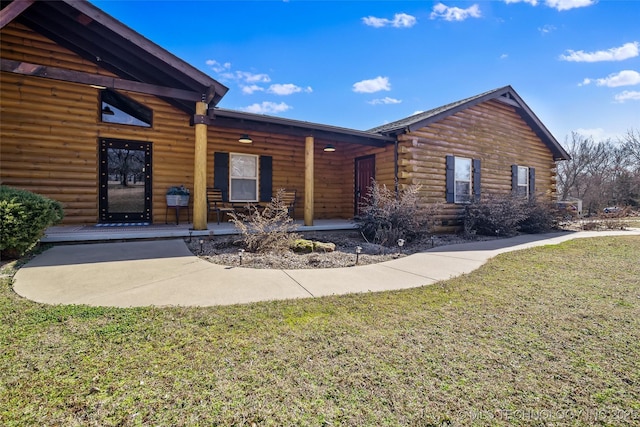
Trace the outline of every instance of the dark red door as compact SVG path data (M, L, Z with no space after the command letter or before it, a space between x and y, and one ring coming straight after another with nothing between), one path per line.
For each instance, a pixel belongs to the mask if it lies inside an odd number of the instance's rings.
M365 200L372 182L375 178L375 158L374 154L369 156L360 157L355 159L355 215L359 215L360 211L361 205Z

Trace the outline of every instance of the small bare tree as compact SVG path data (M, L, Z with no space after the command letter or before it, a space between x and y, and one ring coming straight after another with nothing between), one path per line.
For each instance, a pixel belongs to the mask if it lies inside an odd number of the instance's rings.
M284 189L280 189L267 205L262 210L251 204L247 206L248 211L245 213L230 213L231 221L241 233L243 242L246 250L250 252L276 252L288 250L294 240L300 237L294 232L297 227L288 213L288 208L283 201Z

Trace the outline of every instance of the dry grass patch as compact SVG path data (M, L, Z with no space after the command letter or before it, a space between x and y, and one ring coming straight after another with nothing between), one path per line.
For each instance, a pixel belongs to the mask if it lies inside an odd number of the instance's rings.
M0 425L253 425L412 425L638 425L640 421L640 237L586 239L502 255L472 274L432 286L403 291L211 308L151 308L117 309L76 306L46 306L24 301L12 293L6 278L0 292Z

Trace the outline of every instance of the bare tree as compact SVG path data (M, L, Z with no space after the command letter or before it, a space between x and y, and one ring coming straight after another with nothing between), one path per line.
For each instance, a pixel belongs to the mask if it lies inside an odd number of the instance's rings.
M637 205L640 197L640 132L631 129L623 140L615 142L610 140L596 142L592 139L572 132L571 140L566 142L567 151L573 159L558 164L558 172L557 177L560 197L565 200L571 197L582 199L584 208L589 212L597 211L607 205Z

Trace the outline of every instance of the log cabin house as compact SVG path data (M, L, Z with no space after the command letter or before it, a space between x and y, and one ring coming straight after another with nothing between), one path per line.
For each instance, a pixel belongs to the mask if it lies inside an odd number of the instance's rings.
M553 195L555 191L555 163L569 156L510 85L367 131L362 131L217 108L217 104L227 92L227 88L85 1L58 1L16 0L3 3L0 19L1 74L0 183L36 192L60 201L65 209L64 225L133 222L164 223L166 219L165 193L169 187L183 185L190 190L193 229L207 230L206 188L222 188L225 199L236 203L268 201L279 187L297 191L296 216L310 226L315 219L352 219L372 179L400 190L406 185L420 184L424 203L444 202L443 228L453 227L465 202L484 193L520 192L526 195Z

